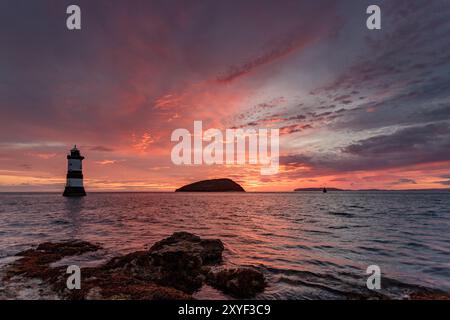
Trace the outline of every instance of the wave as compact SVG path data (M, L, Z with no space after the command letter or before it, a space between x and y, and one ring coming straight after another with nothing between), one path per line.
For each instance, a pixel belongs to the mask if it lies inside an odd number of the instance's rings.
M272 280L279 284L278 291L273 290L268 292L267 298L282 296L286 296L286 292L289 292L289 296L294 299L302 299L306 297L311 298L311 291L314 291L315 298L320 299L407 299L423 297L431 297L448 296L448 292L418 285L411 284L387 277L382 277L382 288L379 290L369 290L366 285L366 275L346 272L341 272L334 274L327 274L308 271L304 271L288 269L266 268L266 272L270 273Z
M355 216L356 215L351 213L345 212L341 212L329 211L328 213L332 215L338 216L347 217L351 218Z

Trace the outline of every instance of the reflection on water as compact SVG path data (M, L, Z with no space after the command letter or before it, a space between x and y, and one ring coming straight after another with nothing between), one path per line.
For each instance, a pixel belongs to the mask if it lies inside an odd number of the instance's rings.
M65 211L67 218L67 220L61 223L68 223L70 227L70 231L67 237L69 239L79 239L79 234L81 223L81 214L83 207L85 199L84 197L77 198L65 197L64 199L65 207Z
M371 264L380 265L383 277L382 286L394 295L408 283L450 291L450 276L449 267L450 193L384 192L330 192L326 194L312 192L261 194L256 193L238 194L140 193L92 193L84 198L64 198L59 194L0 194L0 257L8 257L29 246L41 242L75 238L101 243L109 254L120 254L145 248L176 231L184 230L206 237L220 238L226 245L225 263L231 265L251 265L261 269L268 277L270 286L260 298L338 298L367 291L365 268Z

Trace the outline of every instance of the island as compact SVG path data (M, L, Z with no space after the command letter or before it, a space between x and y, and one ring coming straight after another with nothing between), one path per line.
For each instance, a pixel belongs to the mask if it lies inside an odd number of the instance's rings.
M192 183L184 186L175 190L175 192L245 192L244 188L237 183L232 180L227 178L217 179L205 180Z

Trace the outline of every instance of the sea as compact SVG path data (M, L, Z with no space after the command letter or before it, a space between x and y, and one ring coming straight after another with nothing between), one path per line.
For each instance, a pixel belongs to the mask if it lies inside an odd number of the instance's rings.
M64 198L58 193L0 193L0 270L16 259L15 254L43 242L78 239L100 244L105 249L76 258L81 267L103 263L112 257L147 248L176 231L187 231L205 238L219 238L225 245L224 262L225 266L251 266L263 272L268 282L268 288L256 298L261 299L345 299L373 295L376 290L367 289L368 267L374 265L379 267L382 287L378 291L394 299L402 299L412 292L428 288L450 293L450 191L338 191L326 193L308 191L284 193L90 193L85 198ZM0 299L41 299L48 298L32 284L19 281L13 288L7 288L0 282ZM193 295L200 299L232 299L213 288L205 286Z

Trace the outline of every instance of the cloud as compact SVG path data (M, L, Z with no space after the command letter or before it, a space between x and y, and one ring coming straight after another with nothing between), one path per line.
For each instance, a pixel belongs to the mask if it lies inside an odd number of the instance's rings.
M144 152L148 150L149 146L155 142L154 138L150 133L146 132L147 133L144 133L140 136L136 136L134 133L132 136L133 144L133 148L140 152Z
M280 134L282 135L286 135L303 131L307 129L311 129L312 127L312 125L308 124L295 124L286 126L280 128Z
M417 184L417 182L415 180L406 178L402 178L396 181L392 182L393 185L400 184Z
M0 143L0 148L11 149L19 149L17 150L26 149L40 149L40 150L48 148L59 148L64 147L67 145L66 144L59 142L36 142L32 141L34 142L6 142Z
M280 163L290 169L301 168L310 168L306 171L301 169L301 175L323 175L350 172L396 168L420 164L450 161L450 153L443 151L450 149L450 125L446 123L413 127L401 128L391 134L386 134L375 136L355 142L340 149L340 152L317 153L303 154L302 153L286 155L280 157Z
M348 153L364 157L368 157L383 158L389 161L391 156L398 157L406 162L425 160L431 161L438 160L446 160L450 159L450 154L442 152L446 147L450 147L450 125L447 123L440 123L438 124L431 124L419 127L411 127L400 129L392 134L388 135L380 135L369 138L350 145L343 149L344 153Z
M34 154L34 155L42 159L47 160L55 157L56 155L57 157L57 153L38 153Z
M116 160L103 160L99 161L95 161L95 163L102 165L107 165L114 164L118 161Z
M114 149L109 147L103 146L97 145L99 146L90 146L87 148L91 151L108 152L113 152L114 150Z
M248 74L254 70L264 65L271 63L296 51L304 48L314 42L315 38L303 38L297 39L293 39L289 40L282 44L278 47L274 48L270 51L262 53L261 55L247 62L240 65L234 66L229 67L229 70L216 78L219 83L228 83L244 75Z

